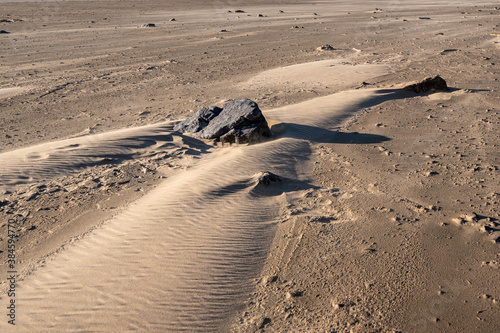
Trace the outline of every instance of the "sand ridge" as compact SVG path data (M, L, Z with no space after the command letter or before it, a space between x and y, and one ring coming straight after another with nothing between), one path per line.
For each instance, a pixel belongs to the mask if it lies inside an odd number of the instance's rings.
M459 331L490 332L498 330L498 232L498 110L498 7L494 2L406 3L387 1L375 4L367 2L282 2L271 6L259 0L240 6L194 0L185 2L65 2L3 3L2 43L0 87L30 87L0 99L2 135L0 213L3 221L18 219L19 297L17 330L70 331L211 331L454 332ZM170 131L171 125L199 108L242 96L257 100L277 135L276 140L253 146L218 146ZM400 90L407 83L438 74L446 79L451 91L418 95ZM268 187L255 184L255 173L270 171L282 177L282 182ZM6 291L6 221L1 226L2 290ZM143 23L155 23L156 28L140 28ZM329 43L334 50L316 49ZM4 331L12 328L3 320Z
M22 326L27 329L57 326L69 330L79 330L89 326L99 330L113 329L121 325L151 330L192 330L217 331L224 327L229 328L228 320L249 292L256 275L265 260L276 222L283 218L283 212L289 203L281 199L282 192L292 192L305 187L310 176L308 162L311 151L309 142L315 140L314 134L296 136L292 126L309 124L312 115L318 130L328 132L331 126L338 125L352 107L364 101L377 92L352 91L348 100L343 92L330 97L330 104L337 108L325 107L325 103L310 101L307 115L303 111L306 106L268 111L272 117L291 120L292 124L281 124L292 129L281 132L279 139L253 146L223 147L203 153L198 161L193 161L186 170L164 180L153 190L121 213L58 254L49 258L37 269L20 283L19 292L26 307L33 310L21 315ZM97 152L110 156L124 156L123 149L140 152L144 148L152 149L158 154L170 149L154 138L160 138L175 145L172 135L165 132L165 126L155 125L75 138L32 148L38 152L63 150L63 158L47 152L48 165L65 165L67 160L69 171L79 165L88 166L93 160L84 165L81 159L87 157L100 158ZM283 179L282 183L268 188L251 183L251 176L263 170L278 173ZM22 153L23 149L2 155L15 155L26 161L26 169L40 166L38 160ZM48 316L48 313L71 313L73 321L63 325L60 318ZM79 299L88 299L89 290L102 296L74 304L68 298L80 293ZM51 288L50 297L37 295L40 291L38 284ZM131 291L130 299L116 298L124 289ZM148 306L141 305L140 299L148 299ZM329 132L330 140L336 140L335 132ZM95 144L79 145L78 141ZM145 284L151 287L142 291ZM98 259L91 253L99 253ZM140 279L130 279L131 275Z
M1 88L0 91L0 98L4 98L16 95L22 93L27 88L19 87L14 87L12 88Z

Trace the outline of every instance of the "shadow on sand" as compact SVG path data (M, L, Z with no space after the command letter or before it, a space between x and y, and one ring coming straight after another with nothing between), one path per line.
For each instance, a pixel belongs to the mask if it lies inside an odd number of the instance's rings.
M328 143L351 144L371 144L383 142L391 140L390 138L381 135L369 134L354 132L349 133L329 130L318 127L305 125L293 124L281 124L287 128L285 130L279 137L288 137L307 140L313 143Z

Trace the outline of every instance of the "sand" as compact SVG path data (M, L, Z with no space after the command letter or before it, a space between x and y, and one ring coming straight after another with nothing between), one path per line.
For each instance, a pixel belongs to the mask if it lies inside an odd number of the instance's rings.
M0 263L2 332L117 332L121 331L186 332L493 332L500 330L500 215L498 111L500 107L498 3L468 1L403 3L391 1L281 1L272 5L256 0L247 4L190 0L185 2L144 1L2 2L0 34L0 129ZM173 131L173 126L199 108L243 96L257 101L275 134L274 140L254 145L219 145ZM411 82L441 74L451 89L418 94L400 89ZM282 181L265 186L255 180L262 171L280 175ZM13 234L15 249L7 247ZM317 49L329 43L333 50ZM15 301L15 311L6 308Z

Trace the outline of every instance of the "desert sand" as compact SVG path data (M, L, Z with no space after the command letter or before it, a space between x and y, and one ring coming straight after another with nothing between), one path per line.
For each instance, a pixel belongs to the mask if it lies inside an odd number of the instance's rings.
M0 1L0 276L1 332L496 332L500 330L500 135L500 6L493 1L409 2L393 1L226 1ZM274 134L273 140L251 145L224 145L174 131L173 126L199 109L243 96L257 101ZM448 91L411 92L401 88L436 74L447 80ZM267 186L256 181L263 171L275 173L282 180Z

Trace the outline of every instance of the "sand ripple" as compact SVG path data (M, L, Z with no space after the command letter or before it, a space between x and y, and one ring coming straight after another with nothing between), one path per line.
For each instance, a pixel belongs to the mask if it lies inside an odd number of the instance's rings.
M175 179L169 180L132 205L128 210L59 255L21 283L19 294L24 307L20 311L19 322L29 330L57 328L66 331L115 331L117 327L153 331L216 331L223 327L252 288L252 279L257 277L273 235L273 226L280 215L280 193L294 188L288 181L275 188L261 188L252 183L251 175L275 165L271 170L291 179L301 178L294 168L296 158L306 158L309 144L303 140L283 139L259 146L236 147L230 151L220 151Z
M311 140L335 140L335 132L330 130L362 105L375 102L386 93L371 90L338 94L289 107L266 112L266 116L284 122L280 138L260 145L224 147L208 151L189 168L169 178L117 216L55 256L20 283L18 290L19 312L17 329L28 331L92 331L107 332L125 330L165 332L202 332L228 330L232 318L241 309L266 258L276 223L281 219L287 202L283 193L306 188L311 174ZM172 138L170 127L151 126L101 135L97 141L82 137L1 154L1 184L28 182L22 175L38 180L62 175L78 167L96 163L104 157L132 158L169 145L180 147L179 141ZM272 171L285 179L279 184L267 187L253 183L253 176L260 171Z
M46 181L76 172L92 165L120 163L126 160L145 156L163 151L170 151L179 149L179 144L174 139L172 132L173 125L169 123L153 125L79 137L58 141L46 143L0 154L0 190L7 190L11 191L21 186L26 185L39 181Z

